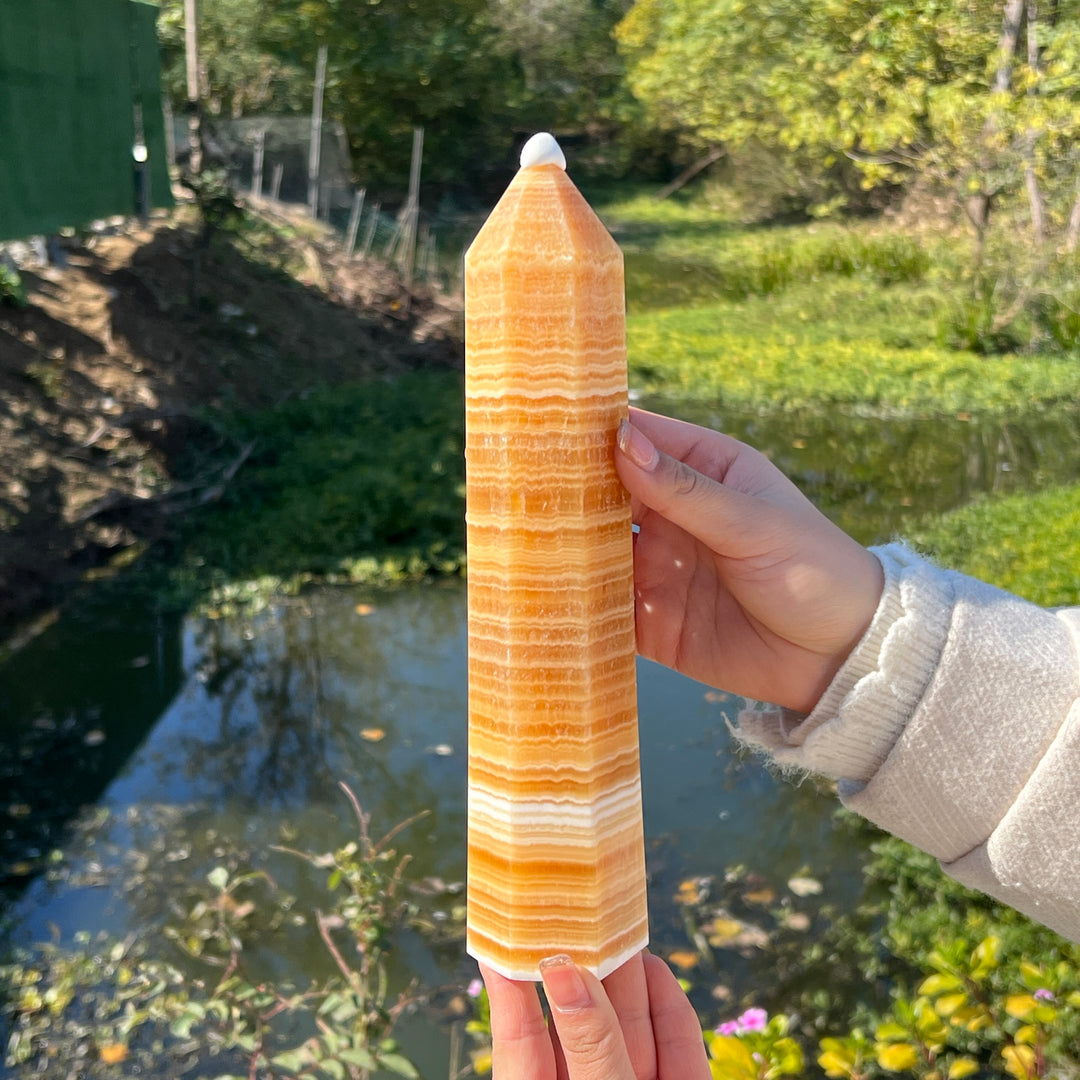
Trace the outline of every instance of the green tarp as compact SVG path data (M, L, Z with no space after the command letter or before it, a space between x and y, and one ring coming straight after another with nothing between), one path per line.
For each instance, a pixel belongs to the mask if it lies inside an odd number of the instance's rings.
M0 0L0 240L47 233L102 217L137 212L142 185L133 154L139 126L148 151L149 205L171 205L161 101L160 64L156 34L157 7L137 0Z

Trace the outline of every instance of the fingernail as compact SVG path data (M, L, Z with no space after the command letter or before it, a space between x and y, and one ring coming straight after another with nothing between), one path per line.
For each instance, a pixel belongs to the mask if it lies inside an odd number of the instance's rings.
M644 433L630 424L629 420L624 418L621 422L617 434L617 442L620 449L632 462L644 471L651 471L655 469L659 461L659 453L656 448Z
M541 976L549 1004L560 1013L574 1012L592 1006L592 998L576 966L569 955L557 955L540 960L539 967Z

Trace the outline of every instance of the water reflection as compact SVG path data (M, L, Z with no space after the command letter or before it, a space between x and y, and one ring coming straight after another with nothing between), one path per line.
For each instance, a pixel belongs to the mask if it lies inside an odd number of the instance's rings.
M198 978L205 969L159 934L182 917L213 867L265 870L298 913L326 907L325 877L274 844L320 851L343 845L357 828L337 783L347 782L380 830L422 810L426 815L403 835L402 846L413 855L415 876L446 890L448 904L464 874L465 788L465 592L461 582L372 594L330 588L249 616L189 618L177 631L173 647L180 658L179 686L150 733L104 791L94 796L98 809L77 832L65 874L55 881L39 877L16 907L16 938L26 942L58 935L64 942L83 927L158 939L170 959ZM720 875L733 863L745 862L780 880L815 859L829 864L838 891L857 878L854 854L833 842L828 826L832 804L809 789L784 788L767 778L757 763L745 768L730 754L727 724L739 703L650 664L641 664L643 767L656 940L669 946L686 940L680 912L673 902L677 882L687 874ZM253 974L304 982L329 976L334 968L310 922L293 923L270 902L259 914L262 935L248 957ZM401 987L417 975L428 986L462 985L472 973L458 945L443 947L407 934L391 957L391 977ZM448 1054L444 1037L429 1026L409 1049L437 1076ZM725 976L736 982L753 980L755 965L737 956Z
M464 873L465 787L465 596L462 582L450 581L378 593L326 588L248 615L190 618L178 624L128 611L98 612L92 621L61 621L8 662L0 688L3 863L14 882L25 883L52 846L67 846L71 873L55 884L43 876L9 893L15 938L27 941L103 927L120 936L160 929L216 864L264 868L301 909L313 910L326 900L323 877L273 845L324 851L348 841L356 825L338 784L347 783L380 830L426 810L401 838L416 868L448 906ZM660 949L687 945L686 911L675 898L688 877L754 883L759 894L778 893L792 876L809 873L824 887L800 932L811 934L830 913L850 907L859 889L859 849L834 822L832 796L813 784L780 784L755 760L733 752L728 728L742 702L643 661L639 666L642 759L653 935ZM886 538L919 516L958 505L983 492L1034 488L1077 478L1080 423L1074 414L1045 414L1022 422L953 420L886 424L869 419L793 415L765 418L653 401L644 405L722 428L761 447L835 519L865 542ZM261 972L305 981L333 970L313 928L269 910L252 961ZM398 942L391 973L399 986L415 975L430 985L461 984L472 973L460 950L409 935ZM724 949L717 972L735 995L767 983L780 988L781 954ZM419 1019L410 1048L432 1076L445 1073L446 1042ZM62 828L82 807L91 809L70 844Z
M982 495L1035 490L1080 479L1080 413L1070 409L1006 419L965 417L893 420L828 413L743 414L698 403L646 398L639 405L724 431L762 450L840 526L864 543L881 542L902 533L921 517L945 512Z

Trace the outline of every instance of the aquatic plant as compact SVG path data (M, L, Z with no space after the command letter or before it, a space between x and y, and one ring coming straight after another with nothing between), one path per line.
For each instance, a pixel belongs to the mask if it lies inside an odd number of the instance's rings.
M394 1025L418 1000L415 987L391 991L384 958L394 931L404 925L422 925L421 911L404 893L403 880L409 858L389 845L406 821L378 840L371 838L369 818L346 788L357 818L358 836L331 853L292 852L326 877L328 909L299 912L263 870L236 871L224 863L213 868L177 909L163 936L175 946L172 956L150 939L111 940L105 935L77 934L69 947L52 942L21 950L0 969L0 982L11 990L1 1007L10 1027L5 1061L13 1076L67 1077L71 1062L83 1062L81 1074L90 1077L145 1074L164 1079L193 1073L223 1080L259 1075L269 1080L315 1076L364 1080L377 1070L416 1080L420 1074L393 1038ZM263 935L296 920L313 924L335 970L333 974L302 988L254 971L248 952ZM181 959L197 960L196 975Z

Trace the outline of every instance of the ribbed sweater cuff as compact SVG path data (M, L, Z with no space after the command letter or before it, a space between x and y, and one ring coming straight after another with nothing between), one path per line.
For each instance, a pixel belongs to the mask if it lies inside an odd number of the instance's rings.
M868 629L809 716L770 707L749 709L739 716L738 735L743 742L768 752L779 765L819 773L838 780L868 781L888 754L923 693L942 653L952 614L953 592L948 575L898 543L871 549L883 566L885 581L882 597Z

